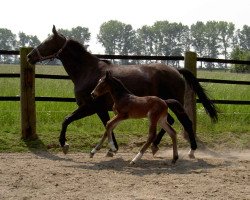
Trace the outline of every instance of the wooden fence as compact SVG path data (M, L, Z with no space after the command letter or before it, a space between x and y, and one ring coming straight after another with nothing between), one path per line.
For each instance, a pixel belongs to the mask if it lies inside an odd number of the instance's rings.
M0 73L0 78L20 78L21 86L21 92L20 97L4 96L0 96L0 101L20 101L21 109L21 117L22 137L27 139L36 138L36 114L35 101L74 102L75 102L75 98L51 97L35 97L35 78L56 79L69 79L69 77L65 75L51 75L35 74L35 66L28 63L26 58L28 53L33 49L30 48L21 48L20 51L10 51L0 50L0 55L20 55L21 74L10 74L6 73L4 74ZM111 55L95 55L98 57L104 59L120 59L143 60L173 60L184 61L184 67L187 68L196 76L197 70L197 66L196 68L197 61L212 62L220 63L241 64L245 64L250 65L250 61L228 60L223 59L201 58L197 58L196 53L192 52L186 52L184 57L182 56L133 56ZM196 99L194 94L189 89L186 95L186 105L190 105L185 107L194 122L194 128L196 131L196 108L195 104L200 103L199 99ZM199 83L200 82L216 83L227 84L250 85L250 81L237 81L227 80L205 79L198 79ZM231 104L250 105L250 101L222 100L211 100L217 104Z

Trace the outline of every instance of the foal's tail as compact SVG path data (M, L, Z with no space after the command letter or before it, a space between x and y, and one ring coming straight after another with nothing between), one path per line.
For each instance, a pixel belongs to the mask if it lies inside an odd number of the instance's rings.
M192 151L197 149L197 145L193 129L192 125L192 121L189 118L182 105L176 100L172 99L167 99L169 100L165 100L168 106L174 113L187 132L188 133L191 146Z
M183 75L187 83L193 90L198 96L206 111L214 123L218 121L218 113L217 109L215 105L209 98L204 89L200 84L195 76L189 70L182 68L183 69L178 69L179 73Z

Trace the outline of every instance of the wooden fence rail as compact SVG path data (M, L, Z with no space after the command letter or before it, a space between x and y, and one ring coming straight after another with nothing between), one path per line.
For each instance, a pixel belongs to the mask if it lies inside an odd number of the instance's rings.
M6 51L0 50L0 55L20 55L21 67L21 74L9 74L11 73L1 74L0 72L0 78L20 78L21 84L21 92L20 97L0 96L0 101L20 101L21 105L21 117L22 137L26 139L32 139L37 137L36 132L36 117L35 102L38 101L70 102L75 102L75 98L49 97L35 97L35 78L58 79L69 79L68 75L53 75L35 74L35 66L29 64L26 59L27 55L32 49L30 48L21 48L20 51ZM196 68L197 61L212 62L222 63L241 64L245 64L250 65L250 61L228 60L223 59L201 58L197 58L196 53L192 52L186 52L185 57L181 56L133 56L111 55L102 55L98 54L97 57L105 59L120 59L143 60L175 60L184 61L184 67L188 69L196 76L197 70L197 66ZM194 128L196 131L196 103L200 103L199 99L195 99L195 95L189 88L186 93L185 107L191 118L194 123ZM250 81L215 80L217 79L197 79L201 82L204 82L226 84L239 84L250 85ZM214 100L212 101L218 104L233 104L250 105L250 101L221 100Z

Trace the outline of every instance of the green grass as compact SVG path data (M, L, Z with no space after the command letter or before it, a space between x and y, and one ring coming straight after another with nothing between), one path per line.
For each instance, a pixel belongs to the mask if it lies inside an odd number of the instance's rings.
M27 141L21 140L20 125L20 102L0 102L0 121L1 125L0 130L0 152L19 152L45 149L47 144L54 143L58 143L58 139L63 119L77 107L75 103L37 102L36 101L37 121L37 133L40 140L32 141ZM218 123L212 124L209 118L205 113L203 107L197 103L197 135L205 144L211 147L242 148L250 148L250 106L244 105L217 105L220 111ZM104 128L98 116L94 115L77 121L69 125L67 132L67 137L68 141L71 145L71 151L88 151L99 139L104 131ZM119 125L115 130L119 144L128 147L135 146L146 139L148 122L145 118L140 120L128 120ZM202 83L213 99L250 100L250 94L249 86L245 85L214 84L208 83ZM73 97L73 85L71 81L67 80L58 80L36 79L36 96L40 96ZM250 81L250 74L240 74L225 72L216 72L198 71L198 78L206 78ZM0 96L14 96L19 95L20 91L19 78L0 78ZM62 67L48 66L36 66L36 73L47 74L66 74ZM0 65L0 73L19 73L19 66ZM187 143L183 140L179 133L179 147L186 147ZM162 145L171 145L169 137L164 137ZM176 123L174 127L180 132L179 123Z

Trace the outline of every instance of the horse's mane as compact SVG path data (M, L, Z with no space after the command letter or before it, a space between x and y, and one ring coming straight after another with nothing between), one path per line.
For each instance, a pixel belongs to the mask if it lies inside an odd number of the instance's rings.
M87 51L84 46L84 45L77 41L72 39L69 39L68 41L68 45L76 51L76 53L81 52L82 53L83 52L87 52Z

